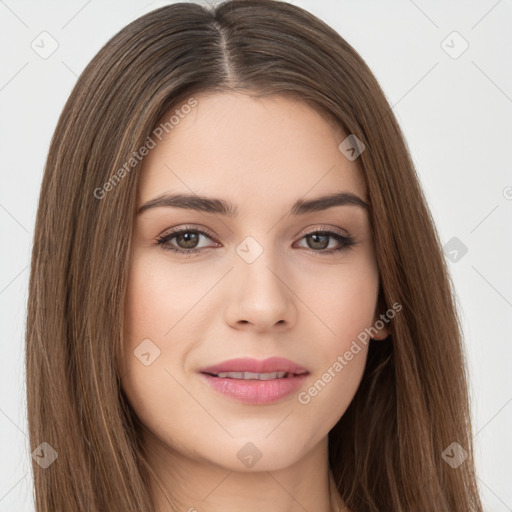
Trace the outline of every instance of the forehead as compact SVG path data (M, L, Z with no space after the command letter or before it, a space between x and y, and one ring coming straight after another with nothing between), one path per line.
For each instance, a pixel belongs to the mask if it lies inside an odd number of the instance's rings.
M181 108L177 105L161 119L161 123L168 122L173 115L173 124L168 124L161 141L154 138L156 145L143 160L139 205L164 192L209 194L229 199L235 203L256 202L260 205L277 202L289 202L305 194L317 195L342 191L352 192L362 198L366 198L364 179L356 163L348 160L337 148L346 135L305 103L285 96L257 98L242 93L229 93L194 95L196 103L193 108Z

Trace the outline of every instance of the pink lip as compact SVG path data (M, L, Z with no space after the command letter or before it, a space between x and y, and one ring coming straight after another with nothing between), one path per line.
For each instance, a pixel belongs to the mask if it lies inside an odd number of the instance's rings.
M264 360L259 360L251 358L241 358L228 360L212 366L203 368L199 370L202 373L217 374L223 372L240 372L269 373L276 372L299 373L306 373L307 369L287 359L278 357L271 357Z
M276 402L292 393L303 384L309 372L303 367L287 359L273 357L262 361L255 359L233 359L200 370L202 376L214 390L224 395L247 404L268 404ZM262 380L249 380L229 378L221 378L214 375L222 372L248 372L261 373L284 372L290 373L285 377L280 379Z

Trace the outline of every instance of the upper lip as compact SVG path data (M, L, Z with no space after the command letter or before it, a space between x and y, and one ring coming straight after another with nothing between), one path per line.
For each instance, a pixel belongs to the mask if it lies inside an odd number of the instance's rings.
M212 366L207 367L200 369L200 373L216 374L227 372L244 372L263 373L284 372L297 374L309 372L308 370L300 365L288 359L279 357L271 357L264 360L260 360L252 358L240 358L227 360Z

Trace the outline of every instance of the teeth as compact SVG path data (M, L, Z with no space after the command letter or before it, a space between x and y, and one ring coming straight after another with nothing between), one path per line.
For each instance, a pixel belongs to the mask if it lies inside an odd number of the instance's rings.
M249 380L270 380L278 378L284 378L287 374L287 372L258 373L250 372L222 372L216 375L220 378L227 378Z

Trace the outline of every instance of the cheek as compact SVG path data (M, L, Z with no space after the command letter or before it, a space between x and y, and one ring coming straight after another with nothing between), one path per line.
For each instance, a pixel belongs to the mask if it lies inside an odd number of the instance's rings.
M319 334L315 339L315 351L312 352L317 370L308 385L297 395L297 400L308 418L323 418L322 424L329 430L336 424L343 415L351 402L359 386L366 365L369 337L365 331L371 324L377 299L378 286L371 278L364 284L359 278L352 281L348 277L343 283L333 284L327 301L322 302L323 308L319 309L326 326L320 324Z
M166 279L164 269L158 264L135 253L132 264L125 302L125 323L122 365L121 371L123 387L139 417L147 419L152 413L151 405L161 390L170 384L170 375L166 372L170 355L177 361L181 360L180 345L183 351L184 346L177 343L172 347L173 327L186 312L186 301L182 300L184 287L179 286L179 276L171 283Z
M133 350L144 338L168 342L172 340L174 332L186 315L197 298L197 292L190 283L194 283L194 277L187 267L171 273L163 258L154 258L135 255L133 260L125 304L126 345Z
M299 403L311 411L322 416L333 426L343 414L355 395L364 371L370 336L367 331L373 324L378 297L379 280L377 268L370 252L367 257L359 259L357 264L338 267L335 273L330 269L329 275L312 277L303 281L304 287L303 295L307 291L308 305L316 315L310 317L309 324L317 326L314 356L318 370L312 383L298 398Z
M333 352L346 350L352 340L373 324L378 299L379 283L378 270L371 251L346 260L346 264L337 265L333 267L318 268L313 272L304 271L299 279L301 284L298 293L308 307L311 313L303 312L311 329L316 324L317 338L322 341L323 352L332 356Z
M359 386L364 371L368 347L363 345L347 351L338 351L332 354L327 364L310 380L309 385L299 392L297 396L297 401L311 424L316 421L309 418L321 418L327 432L331 429L343 415L351 402Z
M176 408L186 408L188 404L182 403L182 394L176 392L176 381L171 377L174 373L169 362L173 360L179 363L183 356L181 351L185 348L177 343L171 347L174 331L173 326L186 312L182 301L178 299L183 297L183 289L175 279L172 284L167 281L164 270L146 258L134 257L125 302L125 323L124 354L121 372L122 387L132 408L144 426L159 438L165 438L169 425L173 424L173 414ZM186 432L181 432L177 437L186 436ZM167 408L165 404L173 405Z

